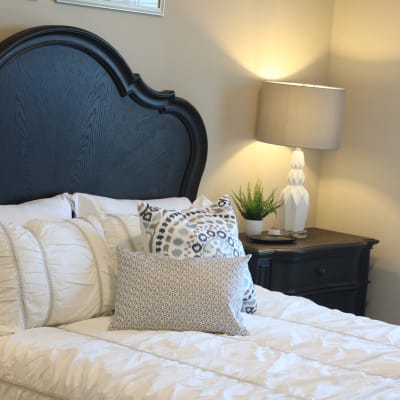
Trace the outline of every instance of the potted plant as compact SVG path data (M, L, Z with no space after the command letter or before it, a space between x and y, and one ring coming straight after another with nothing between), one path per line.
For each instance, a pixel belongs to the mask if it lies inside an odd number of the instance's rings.
M246 192L240 187L238 193L233 192L233 200L240 213L246 221L246 234L249 236L261 234L263 229L263 219L268 215L272 213L277 214L277 210L282 206L284 200L275 200L275 190L272 191L268 197L264 198L263 187L260 180L258 179L253 187L248 183Z

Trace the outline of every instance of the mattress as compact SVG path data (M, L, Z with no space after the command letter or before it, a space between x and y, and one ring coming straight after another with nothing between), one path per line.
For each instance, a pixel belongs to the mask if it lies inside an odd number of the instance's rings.
M83 399L87 400L112 399L350 399L400 399L400 327L322 307L304 298L292 297L257 287L259 306L256 315L242 314L251 335L241 337L192 332L152 331L108 331L110 317L95 318L57 327L36 328L0 338L0 399Z

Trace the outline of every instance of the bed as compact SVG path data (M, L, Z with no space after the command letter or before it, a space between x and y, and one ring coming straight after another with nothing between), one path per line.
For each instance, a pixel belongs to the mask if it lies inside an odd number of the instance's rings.
M400 399L400 327L322 307L304 298L288 296L258 287L245 299L241 279L246 272L246 256L240 252L236 222L227 197L221 197L215 204L196 197L207 154L207 136L202 118L191 104L170 91L159 92L148 87L138 74L133 74L119 53L108 43L94 34L78 28L62 26L41 26L20 32L0 43L0 147L2 167L0 173L0 258L0 398L5 400L26 399ZM210 218L211 209L221 214L217 222L230 229L230 238L223 237L224 231L208 228L204 241L219 234L217 245L206 250L222 257L198 257L199 242L184 251L184 258L150 254L149 250L165 249L176 255L180 250L181 236L166 246L165 231L182 234L181 224ZM191 297L199 296L191 307L201 305L195 314L190 310L183 320L194 318L195 329L156 327L180 289L179 301L174 305L174 315L184 313ZM130 329L132 321L121 327L139 303L140 329ZM219 308L219 290L225 290L225 280L219 271L223 271L231 282L225 292L231 302ZM185 281L204 272L194 282L199 286L209 279L202 291L193 286L185 293ZM150 296L143 302L141 279L148 272ZM128 275L144 260L153 260L149 269L146 264L137 276ZM223 334L218 324L225 319L229 313L229 330ZM154 228L166 215L165 224L154 236ZM258 306L244 307L245 301L255 300ZM225 257L223 252L234 247L239 250ZM135 251L145 245L149 254ZM170 270L163 269L163 262L172 264ZM164 293L170 296L168 301L160 301ZM203 295L219 284L209 297ZM196 253L194 258L186 257L188 252ZM208 328L211 319L217 328ZM119 268L126 260L127 269Z

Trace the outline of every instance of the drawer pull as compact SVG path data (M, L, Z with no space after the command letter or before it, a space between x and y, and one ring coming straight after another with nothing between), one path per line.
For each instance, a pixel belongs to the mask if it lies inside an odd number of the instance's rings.
M318 267L316 272L318 277L320 278L324 278L327 274L327 271L325 267L321 266L319 267Z

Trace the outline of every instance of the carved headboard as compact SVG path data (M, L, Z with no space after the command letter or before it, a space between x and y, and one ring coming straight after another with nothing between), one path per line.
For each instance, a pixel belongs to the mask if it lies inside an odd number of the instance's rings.
M184 99L176 97L173 91L155 91L145 84L139 75L132 72L120 54L108 43L96 35L79 28L64 26L43 26L29 29L13 35L0 44L0 161L0 204L16 203L66 192L83 192L117 198L154 198L174 196L186 196L194 200L206 161L207 151L206 131L201 117L195 108Z

